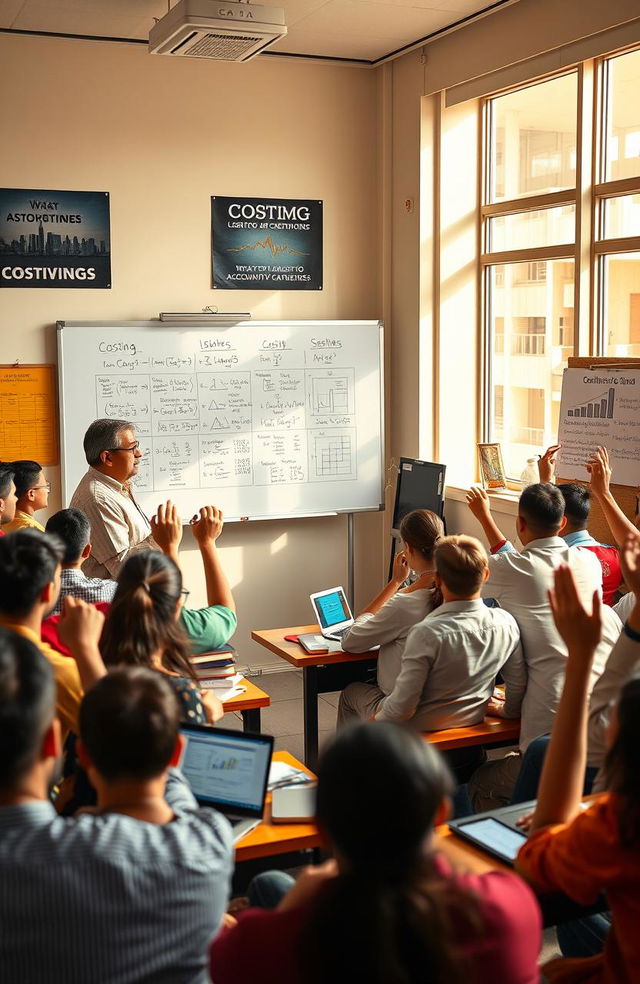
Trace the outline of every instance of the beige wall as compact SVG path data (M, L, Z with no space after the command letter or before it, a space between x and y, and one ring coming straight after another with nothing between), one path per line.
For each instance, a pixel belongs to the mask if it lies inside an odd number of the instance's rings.
M309 63L260 59L242 66L155 57L135 46L0 35L0 91L12 97L2 99L2 185L12 187L108 191L111 195L113 289L100 291L37 289L2 290L0 297L0 344L4 361L55 361L55 320L146 319L163 310L200 310L205 304L252 312L255 318L373 319L382 317L378 244L378 90L375 72ZM236 595L241 622L235 641L242 658L253 664L270 657L248 640L250 629L309 621L308 592L346 579L346 519L338 518L230 525L223 534L222 553ZM324 292L213 292L210 287L210 194L324 199ZM357 516L357 599L363 604L382 579L382 522L379 515ZM192 590L192 603L204 603L204 583L192 542L187 544L184 557L186 583ZM58 491L50 499L54 510L61 506ZM51 469L55 489L59 489L59 471Z

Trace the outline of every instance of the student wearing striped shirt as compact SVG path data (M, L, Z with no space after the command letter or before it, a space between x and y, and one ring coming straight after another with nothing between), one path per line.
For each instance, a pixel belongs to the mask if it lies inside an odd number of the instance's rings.
M55 686L50 667L31 641L0 629L0 946L3 980L24 984L92 983L97 984L207 984L206 951L224 916L233 857L229 823L213 810L199 809L181 774L170 770L180 754L178 702L164 677L141 668L118 669L103 677L84 698L80 715L81 757L98 791L97 809L71 820L56 816L47 794L60 750L60 728L55 716Z

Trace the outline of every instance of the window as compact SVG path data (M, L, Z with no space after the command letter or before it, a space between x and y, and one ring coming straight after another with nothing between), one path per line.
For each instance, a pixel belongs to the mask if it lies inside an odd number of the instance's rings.
M485 196L483 209L484 323L488 369L485 391L488 410L485 440L501 440L507 476L518 479L529 458L556 439L557 414L554 410L554 379L560 378L568 357L573 351L575 245L576 237L577 72L487 100L485 105L487 141L484 154Z

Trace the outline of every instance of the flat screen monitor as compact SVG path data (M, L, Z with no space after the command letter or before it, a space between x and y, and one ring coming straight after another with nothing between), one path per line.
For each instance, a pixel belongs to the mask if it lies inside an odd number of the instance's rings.
M429 509L439 516L443 516L446 465L403 457L400 460L393 516L392 533L398 536L400 524L404 516L416 509Z

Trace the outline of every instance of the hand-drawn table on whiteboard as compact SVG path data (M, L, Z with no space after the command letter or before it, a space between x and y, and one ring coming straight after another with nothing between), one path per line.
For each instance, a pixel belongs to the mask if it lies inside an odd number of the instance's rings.
M118 323L58 322L58 333L64 502L68 502L86 468L81 442L88 423L101 416L134 422L145 455L135 485L140 505L150 514L165 498L172 498L185 521L203 504L217 504L229 519L303 516L382 508L382 408L382 325L378 322L247 322L224 325L179 325L157 321Z

